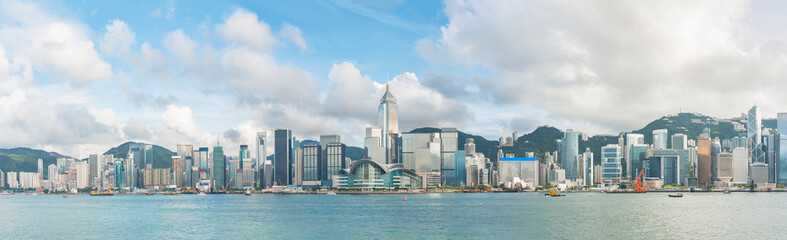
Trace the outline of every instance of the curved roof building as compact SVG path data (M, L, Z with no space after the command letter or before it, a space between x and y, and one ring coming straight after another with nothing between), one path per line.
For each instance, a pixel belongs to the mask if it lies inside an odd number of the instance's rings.
M380 164L374 161L367 159L361 159L353 162L349 168L341 170L337 186L341 188L360 188L364 189L385 188L399 188L416 189L422 187L422 181L420 176L416 175L415 171L405 168L403 164Z

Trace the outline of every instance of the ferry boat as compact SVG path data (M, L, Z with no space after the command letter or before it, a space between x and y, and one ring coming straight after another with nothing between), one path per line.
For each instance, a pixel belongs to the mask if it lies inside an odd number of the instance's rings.
M683 197L683 194L682 193L679 193L675 194L671 194L667 195L670 197L677 198Z

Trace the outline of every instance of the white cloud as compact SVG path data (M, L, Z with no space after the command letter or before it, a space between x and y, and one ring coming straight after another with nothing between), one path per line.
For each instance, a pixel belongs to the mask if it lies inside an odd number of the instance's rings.
M174 0L168 0L165 2L159 7L155 9L151 12L151 16L155 18L165 17L167 19L172 19L175 17L175 13L176 9Z
M418 40L415 47L425 58L441 63L459 62L470 68L477 67L489 70L493 76L474 79L474 84L498 104L515 104L527 109L546 109L552 121L580 124L586 122L598 129L625 131L637 128L659 116L687 110L723 117L733 116L749 108L752 95L759 95L768 100L764 105L776 112L774 103L785 100L784 94L762 95L772 88L787 92L787 85L780 84L787 72L783 42L747 44L749 9L745 0L720 3L714 1L620 2L583 2L569 1L537 2L521 1L491 2L471 1L447 1L445 12L449 20L438 38Z
M118 19L115 19L105 26L106 31L103 36L103 39L100 43L100 48L105 54L121 58L125 58L130 52L130 47L134 44L136 35L125 22Z
M265 51L270 50L271 47L279 41L271 34L271 29L269 25L262 21L258 21L258 17L256 13L253 13L241 8L237 8L233 13L226 17L224 23L216 27L216 30L219 36L230 42L237 44L250 46L258 50Z
M285 22L282 24L282 28L280 34L282 37L291 41L299 47L301 52L307 52L308 48L307 44L302 35L301 30L297 27Z
M185 35L181 29L177 29L179 30L172 31L166 34L164 40L164 45L166 49L170 52L174 54L181 63L189 63L194 61L194 50L198 47L198 43L190 38L189 36Z

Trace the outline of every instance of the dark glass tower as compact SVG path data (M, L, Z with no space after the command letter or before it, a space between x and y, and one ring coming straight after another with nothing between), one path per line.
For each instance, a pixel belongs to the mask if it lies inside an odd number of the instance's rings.
M274 185L284 186L291 184L292 179L291 174L293 155L292 135L291 130L285 129L276 129L274 133L275 137L274 146L275 150L274 157Z

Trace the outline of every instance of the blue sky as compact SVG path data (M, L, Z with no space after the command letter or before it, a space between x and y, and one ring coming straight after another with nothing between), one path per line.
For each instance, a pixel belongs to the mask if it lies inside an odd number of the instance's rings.
M232 153L241 144L249 144L257 132L289 127L299 139L314 139L321 134L341 134L347 144L361 146L365 127L376 125L376 106L387 82L399 100L401 129L407 131L420 126L451 127L493 139L518 131L521 135L545 124L596 134L611 134L638 129L651 120L683 110L719 117L735 117L757 103L768 119L785 110L778 102L785 102L787 47L785 40L785 3L778 1L693 1L636 2L632 1L474 1L125 1L31 2L1 0L0 13L0 128L8 137L0 140L0 147L33 147L83 157L130 140L149 142L172 148L179 142L210 146L219 141Z

